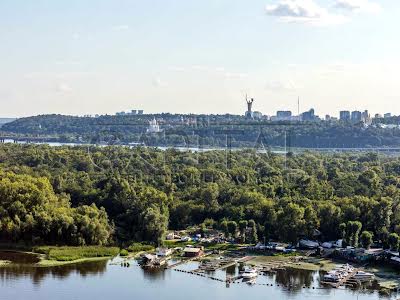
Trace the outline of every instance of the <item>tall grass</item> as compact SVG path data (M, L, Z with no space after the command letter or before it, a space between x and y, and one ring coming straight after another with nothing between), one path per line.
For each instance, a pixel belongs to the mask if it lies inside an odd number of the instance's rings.
M133 243L126 249L130 252L135 252L148 251L152 251L154 250L154 246L146 244L140 243Z
M81 247L61 247L45 246L34 248L34 252L44 254L51 260L64 261L70 261L87 258L104 257L109 257L116 256L120 251L118 247L89 246Z

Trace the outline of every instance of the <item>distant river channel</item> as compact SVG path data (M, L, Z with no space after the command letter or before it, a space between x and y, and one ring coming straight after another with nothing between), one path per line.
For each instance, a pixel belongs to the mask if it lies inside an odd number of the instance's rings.
M320 285L319 279L323 274L319 272L292 269L280 270L269 275L259 275L255 284L251 285L244 283L232 283L228 287L224 281L227 276L233 276L239 273L239 266L234 266L227 269L210 273L203 277L184 272L196 269L200 265L197 261L178 266L180 271L173 269L143 270L133 259L128 266L121 266L121 258L110 260L83 263L58 267L35 267L36 258L28 254L18 254L11 252L0 252L0 261L11 260L11 264L0 266L0 300L11 300L122 300L128 299L151 300L211 300L215 299L238 300L269 299L273 300L284 299L302 300L311 299L338 299L342 300L353 299L397 299L399 295L383 296L376 291L368 289L332 288L326 288ZM213 280L208 277L220 279L223 281Z
M85 147L94 146L102 147L111 146L119 146L138 147L138 146L150 148L154 148L162 150L173 149L184 152L184 151L201 152L217 150L235 150L249 149L245 147L241 148L233 148L229 149L225 147L196 147L174 146L147 146L139 143L119 144L99 144L77 143L67 142L69 143L47 141L35 142L31 141L8 139L7 138L1 141L7 144L13 143L20 144L25 144L48 145L52 147L71 146L69 147L80 146L87 146ZM275 147L270 148L259 145L254 149L259 153L265 153L268 151L278 154L285 154L289 152L300 153L305 151L326 152L330 153L339 152L379 152L398 156L400 153L400 147L386 147L364 148L295 148Z

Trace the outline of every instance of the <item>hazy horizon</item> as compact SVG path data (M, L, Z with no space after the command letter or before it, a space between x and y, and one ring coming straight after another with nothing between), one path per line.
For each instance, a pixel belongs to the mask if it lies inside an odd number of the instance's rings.
M340 110L369 110L372 114L389 112L400 115L400 92L398 79L400 43L396 37L400 22L399 16L400 2L368 0L255 0L250 3L237 0L180 1L176 0L132 1L117 0L79 1L58 1L44 0L28 2L19 0L5 0L0 2L0 79L2 83L0 90L1 117L20 117L51 113L72 115L103 114L142 108L147 113L186 113L243 114L246 108L244 97L246 93L255 98L254 109L271 116L278 110L291 110L297 114L297 96L301 101L300 112L313 108L322 118L326 113L337 117Z

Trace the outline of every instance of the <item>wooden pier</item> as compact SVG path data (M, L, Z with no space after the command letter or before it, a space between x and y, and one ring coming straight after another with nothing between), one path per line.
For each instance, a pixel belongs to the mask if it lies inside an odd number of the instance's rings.
M212 254L212 252L207 252L203 254L202 255L190 258L186 258L174 264L165 266L165 269L173 269L183 264L185 264L189 262L199 260L201 258L208 256Z
M239 259L227 258L219 260L215 260L201 265L198 269L194 270L194 272L212 272L225 269L235 265L239 263L242 263L250 260L254 257L248 256Z
M325 281L321 281L321 284L326 285L328 285L334 288L337 288L344 285L350 285L359 284L359 281L358 281L353 278L355 274L360 270L357 269L355 269L345 277L341 278L339 281L335 282Z

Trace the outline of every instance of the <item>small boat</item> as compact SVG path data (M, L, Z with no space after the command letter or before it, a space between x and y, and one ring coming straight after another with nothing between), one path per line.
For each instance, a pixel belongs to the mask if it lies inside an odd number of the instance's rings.
M156 255L149 254L145 254L139 262L140 265L145 268L149 268L160 267L166 264L167 262L167 258L163 257L159 257Z
M251 278L253 279L245 280L246 284L251 285L255 285L256 283L256 278Z
M302 240L299 241L299 247L305 249L317 249L319 247L319 243L314 241L302 239Z
M355 270L354 269L351 265L347 264L338 267L333 270L328 272L325 276L324 274L323 280L327 282L338 282L343 279L349 276L349 274L353 272Z
M254 268L251 268L247 269L241 274L244 281L245 280L250 280L254 279L258 277L258 271Z
M341 279L339 275L335 273L329 273L325 275L324 274L323 280L327 282L337 282Z
M375 277L374 274L362 271L358 271L354 274L353 279L361 281L369 281L373 279Z
M340 270L342 270L348 273L350 273L354 271L354 267L352 265L347 264L343 265L337 268Z

